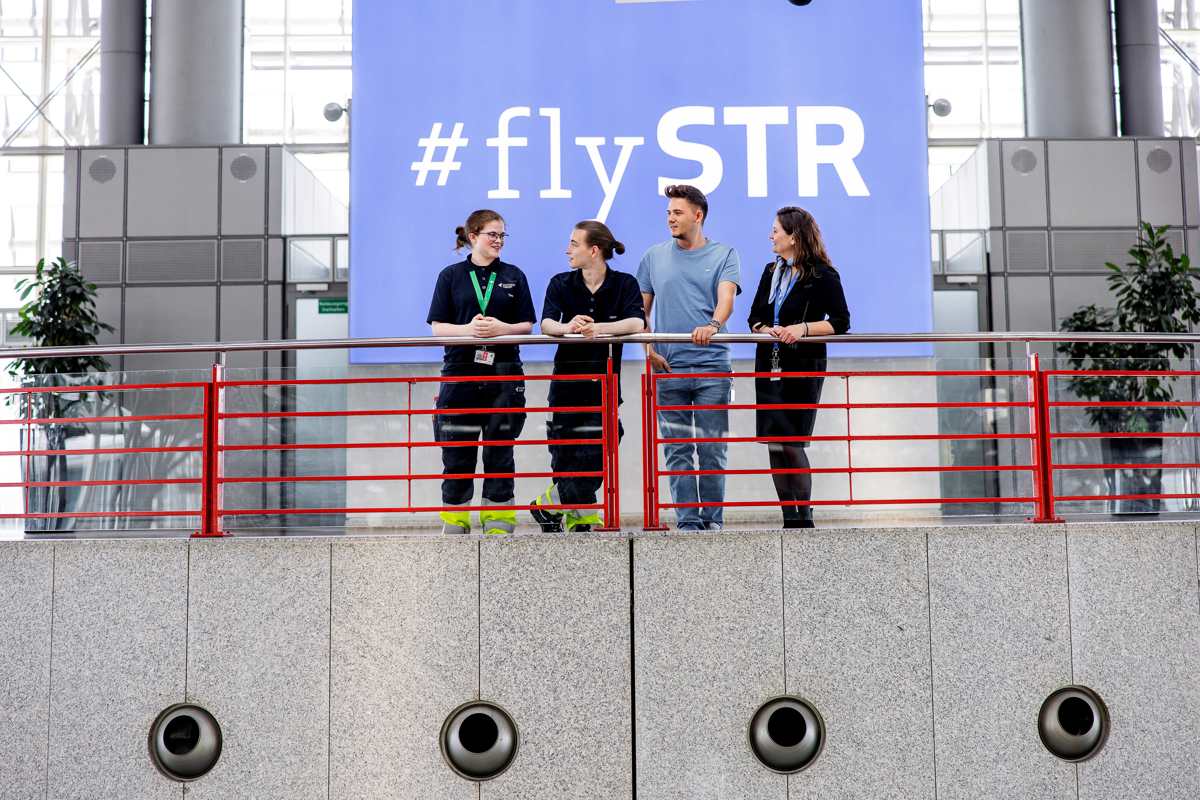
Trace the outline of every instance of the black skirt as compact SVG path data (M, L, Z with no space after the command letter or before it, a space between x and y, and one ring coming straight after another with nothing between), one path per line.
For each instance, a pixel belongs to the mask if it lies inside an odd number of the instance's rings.
M820 402L824 378L819 376L778 379L755 378L756 404L815 404ZM756 435L761 437L770 436L811 436L815 425L816 409L757 409L756 414ZM782 346L780 362L784 372L823 372L826 367L826 359L797 358L788 346ZM760 345L757 349L755 363L755 372L771 372L771 345ZM795 442L799 447L807 447L808 442Z

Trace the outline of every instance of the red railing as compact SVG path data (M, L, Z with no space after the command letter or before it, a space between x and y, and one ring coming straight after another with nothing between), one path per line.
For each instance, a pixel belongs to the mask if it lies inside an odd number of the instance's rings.
M607 530L620 528L619 381L610 361L606 374L592 375L405 376L286 379L230 379L221 363L214 364L207 381L71 386L28 386L0 391L22 399L21 414L0 424L19 426L26 433L21 448L0 453L23 461L23 480L0 483L0 488L20 488L24 494L24 510L0 513L2 519L199 518L198 536L222 536L232 520L254 516L298 517L315 515L398 514L485 510L496 506L448 506L414 500L413 482L493 477L553 479L575 477L600 478L599 501L586 505L546 505L549 510L598 511ZM1059 522L1058 504L1099 501L1200 499L1200 493L1160 491L1095 494L1065 493L1056 489L1064 472L1087 470L1198 470L1200 464L1182 458L1152 463L1072 463L1056 458L1056 445L1071 439L1132 438L1186 439L1200 437L1197 431L1115 432L1055 429L1056 418L1069 410L1109 406L1194 409L1200 401L1114 403L1054 398L1059 382L1084 375L1159 378L1200 377L1200 371L1074 371L1043 368L1036 354L1030 354L1027 369L905 370L831 370L819 373L656 373L647 368L641 379L643 528L662 529L661 510L707 506L761 508L785 505L850 507L1015 504L1028 508L1030 522ZM817 410L844 418L844 432L796 436L664 436L659 427L660 412L674 409L658 402L659 387L669 380L817 377L841 384L841 401L779 405L734 402L685 408L716 411ZM538 438L448 441L414 437L414 418L507 412L529 414L561 412L600 414L601 438L558 439ZM451 475L413 468L413 453L424 448L511 446L600 446L598 470L567 472L541 470L495 474L472 472ZM600 384L599 405L557 408L550 405L476 408L414 407L414 388L426 384L517 381L537 383L590 380ZM789 501L734 496L720 501L678 502L662 495L661 480L677 475L767 476L783 472L845 476L845 496ZM663 445L719 443L728 445L803 442L845 448L845 461L802 469L747 468L666 470L659 463ZM344 474L344 470L301 475L227 474L222 464L229 453L292 451L352 451L377 448L404 449L406 467L368 474ZM404 502L380 506L302 507L281 502L273 507L234 507L223 497L226 486L363 482L399 482L406 486ZM223 438L230 422L303 420L326 417L404 418L405 436L363 441L231 443ZM856 493L855 476L980 472L1030 475L1032 490L985 496L865 496ZM405 401L390 408L232 411L225 406L230 390L266 393L307 386L346 387L369 384L397 387ZM955 441L1027 442L1028 458L1007 463L855 464L855 444ZM199 486L199 507L39 510L31 497L35 492L76 487L163 487L175 485ZM953 409L1019 412L1029 420L1020 430L964 433L917 431L864 432L855 412ZM35 413L36 397L49 393L86 394L179 391L199 413L117 414L63 418ZM72 480L66 475L39 481L36 466L56 457L198 454L200 470L132 478ZM188 444L77 448L34 446L56 426L156 425L173 424L188 432ZM880 381L939 380L957 378L1009 382L1026 388L1017 399L869 401ZM208 350L298 349L306 343L247 343L243 345L207 345ZM996 341L1067 338L1062 336L1015 334ZM431 344L429 339L374 341L369 344ZM547 337L511 337L518 343L559 343ZM671 336L646 335L625 341L675 341ZM988 341L989 335L948 337L952 341ZM340 341L319 346L348 347L364 343ZM199 346L140 348L165 351ZM530 506L516 503L506 508L528 510ZM936 335L913 340L939 340ZM886 337L856 337L872 341Z

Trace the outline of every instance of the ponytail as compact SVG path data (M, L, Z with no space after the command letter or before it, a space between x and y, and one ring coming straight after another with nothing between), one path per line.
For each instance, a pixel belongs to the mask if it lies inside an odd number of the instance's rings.
M586 246L595 246L600 249L602 258L606 261L610 260L614 254L620 255L624 254L626 249L624 244L616 240L612 232L604 223L594 220L585 220L576 224L575 229L584 231Z

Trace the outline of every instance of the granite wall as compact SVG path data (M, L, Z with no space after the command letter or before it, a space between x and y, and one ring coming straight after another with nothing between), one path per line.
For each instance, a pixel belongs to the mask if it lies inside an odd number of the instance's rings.
M526 536L488 540L415 536L206 540L73 540L0 542L0 798L184 798L186 789L157 772L147 753L147 732L159 711L177 702L197 703L213 713L224 731L224 751L213 770L185 787L196 798L555 798L780 798L1049 798L1107 800L1200 797L1200 613L1196 525L1187 523L1071 524L1051 526L944 527L714 535ZM511 713L521 739L512 767L492 781L473 784L448 770L436 744L442 721L458 705L479 698ZM767 771L751 755L746 728L755 708L782 693L803 697L819 710L827 727L825 748L808 770L788 776ZM1056 759L1041 746L1036 727L1038 708L1053 690L1077 682L1098 691L1112 716L1108 741L1096 756L1077 765Z

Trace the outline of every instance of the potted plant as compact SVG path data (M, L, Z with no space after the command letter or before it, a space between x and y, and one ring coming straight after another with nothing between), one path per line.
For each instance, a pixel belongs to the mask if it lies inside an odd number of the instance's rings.
M1122 267L1108 262L1107 286L1115 300L1115 308L1099 308L1094 304L1082 307L1061 322L1061 330L1072 332L1187 333L1200 319L1200 301L1187 254L1176 254L1165 235L1168 228L1141 223L1137 242L1129 251L1130 260ZM1112 370L1169 371L1173 362L1190 357L1192 347L1184 343L1140 343L1067 342L1056 346L1073 371ZM1174 400L1174 378L1079 374L1069 379L1069 387L1078 398L1106 403L1163 402ZM1165 420L1188 417L1180 407L1107 405L1087 408L1088 419L1100 432L1161 434ZM1105 464L1162 464L1163 438L1146 437L1101 438L1102 457ZM1162 469L1129 468L1106 470L1109 494L1161 495ZM1114 508L1118 512L1157 512L1162 504L1156 498L1118 501Z
M52 261L39 260L33 277L21 280L15 285L23 304L19 310L19 319L10 333L29 338L36 347L72 347L96 344L99 333L115 329L97 318L95 306L96 286L85 280L75 265L60 257ZM99 355L49 358L32 357L16 359L7 370L23 386L80 386L89 383L88 372L108 370L108 362ZM64 451L69 437L87 431L83 426L65 422L39 425L24 447L34 450L39 430L46 448L60 454L28 459L27 481L50 482L65 480L67 461ZM66 419L79 416L78 408L86 402L101 402L97 393L57 391L10 395L10 399L17 398L21 417L39 419ZM66 496L57 486L29 489L27 511L31 513L62 513L66 507ZM57 520L49 518L44 525L28 524L30 530L55 528Z

